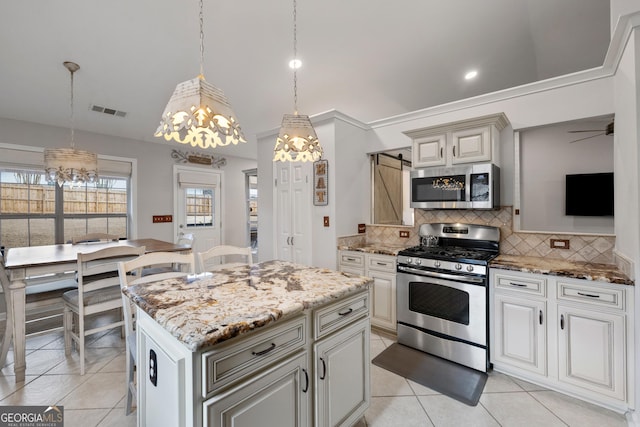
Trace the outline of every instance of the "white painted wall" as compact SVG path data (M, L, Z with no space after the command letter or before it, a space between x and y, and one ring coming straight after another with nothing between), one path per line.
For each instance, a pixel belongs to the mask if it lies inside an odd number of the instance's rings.
M616 211L616 251L636 263L632 273L637 281L640 276L640 188L639 182L640 154L638 147L640 140L640 32L637 27L628 42L614 79L614 94L616 110L616 124L614 161L616 174L615 183L617 194L615 207ZM636 356L635 383L635 425L640 425L640 372L638 361L640 357L640 286L635 286L635 352Z
M569 142L576 139L596 135L598 133L569 133L575 130L604 129L610 118L602 120L566 123L524 130L520 132L520 176L522 187L520 209L520 225L522 231L545 231L571 233L591 233L614 234L614 217L600 217L568 216L564 214L565 202L565 176L569 174L610 172L614 171L613 152L613 136L602 135L576 142ZM592 203L598 203L597 194L593 194Z
M356 120L336 111L332 111L311 117L314 127L323 150L323 159L328 160L329 174L329 203L325 206L311 206L311 213L312 265L327 268L337 269L336 248L337 237L349 234L357 234L357 223L367 223L369 216L369 164L365 146L367 133L367 126ZM260 200L259 211L259 257L261 261L276 258L275 241L275 219L273 163L273 149L279 128L258 135L258 188ZM329 217L330 227L324 227L324 215ZM262 213L267 208L269 213Z
M133 212L134 226L138 234L131 237L152 237L164 240L174 241L173 223L152 224L152 215L173 214L173 177L172 166L175 162L170 156L171 150L175 148L186 151L191 151L189 146L165 143L152 143L80 131L75 130L75 144L77 148L92 151L102 155L136 158L138 167L137 182L138 187L134 196L137 200L137 210ZM255 167L256 161L226 156L227 165L222 168L226 177L224 210L226 243L236 245L245 245L244 229L246 220L244 189L244 176L241 170ZM69 146L69 129L0 118L0 142L5 143L49 148ZM110 118L115 122L119 118ZM213 154L214 150L206 153Z

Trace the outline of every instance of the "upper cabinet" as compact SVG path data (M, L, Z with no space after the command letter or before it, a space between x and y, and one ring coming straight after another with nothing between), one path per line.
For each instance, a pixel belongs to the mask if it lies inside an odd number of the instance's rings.
M458 164L490 161L498 165L500 164L499 153L500 131L506 127L509 122L503 113L426 128L403 132L413 140L412 153L412 167L450 166Z

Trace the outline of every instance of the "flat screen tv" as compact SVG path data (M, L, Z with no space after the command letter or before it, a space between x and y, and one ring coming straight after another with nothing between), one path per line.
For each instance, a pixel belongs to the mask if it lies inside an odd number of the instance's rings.
M565 215L578 216L614 216L614 191L613 172L603 173L577 174L566 175Z

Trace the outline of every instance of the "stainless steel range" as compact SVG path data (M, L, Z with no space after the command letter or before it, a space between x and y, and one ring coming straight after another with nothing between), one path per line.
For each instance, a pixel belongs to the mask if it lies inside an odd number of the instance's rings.
M397 263L397 309L398 343L403 344L481 371L486 372L489 366L488 329L488 263L499 253L500 228L472 224L450 223L422 224L420 228L421 245L399 251Z

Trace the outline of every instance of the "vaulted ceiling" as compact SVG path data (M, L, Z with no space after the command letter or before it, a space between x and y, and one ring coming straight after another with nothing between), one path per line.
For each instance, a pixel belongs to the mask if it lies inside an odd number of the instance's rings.
M297 0L298 54L304 65L298 72L299 112L310 116L333 108L364 122L368 122L440 104L595 67L603 64L610 37L609 2L601 0L422 0ZM81 0L38 1L20 0L0 4L0 117L64 127L69 127L69 74L61 62L74 61L82 67L75 75L75 129L159 143L165 140L152 137L163 110L177 83L193 78L199 73L199 25L197 0L113 0L101 2ZM293 113L293 78L287 62L293 57L292 0L204 0L205 78L224 91L232 104L249 143L241 147L227 147L218 151L222 154L256 158L256 134L279 126L283 113ZM124 118L90 111L94 104L128 113ZM470 69L478 69L477 79L466 82L462 75Z

